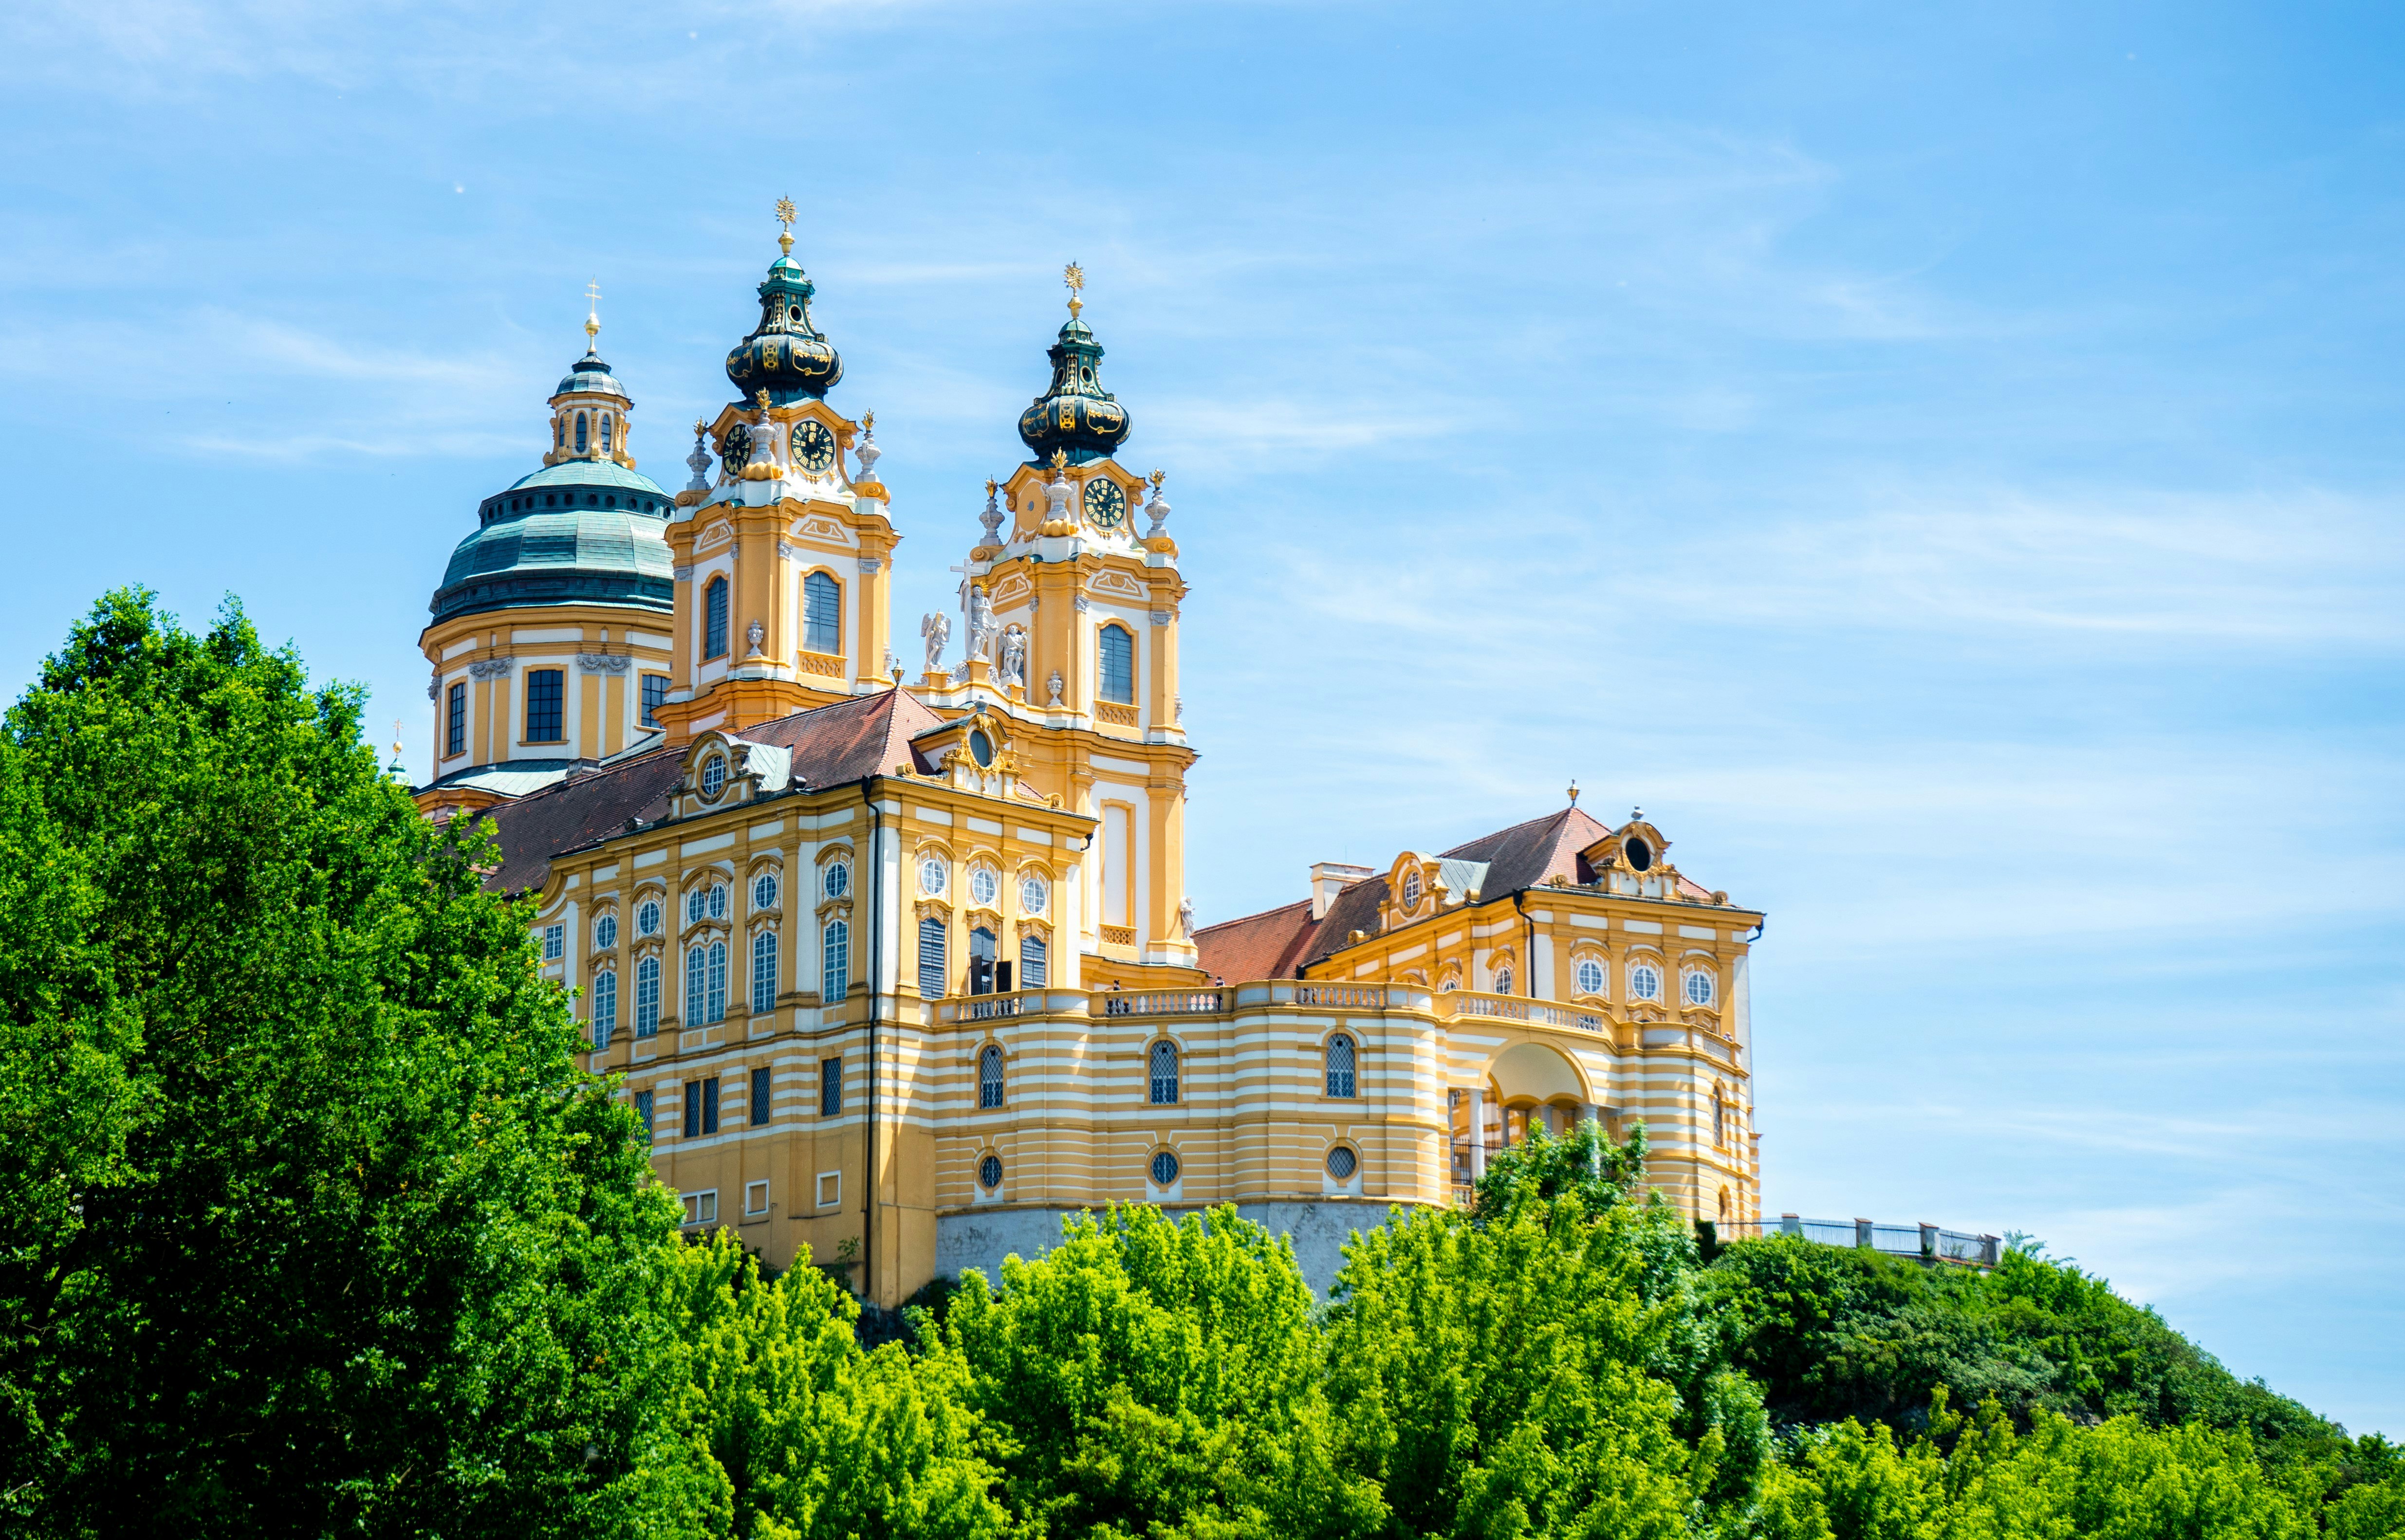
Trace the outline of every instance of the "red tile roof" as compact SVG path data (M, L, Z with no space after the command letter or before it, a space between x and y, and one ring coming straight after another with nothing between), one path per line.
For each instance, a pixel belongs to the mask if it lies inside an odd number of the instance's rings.
M1317 926L1311 917L1311 902L1306 899L1263 913L1199 929L1192 933L1200 967L1209 974L1231 983L1291 976L1301 950L1308 945Z

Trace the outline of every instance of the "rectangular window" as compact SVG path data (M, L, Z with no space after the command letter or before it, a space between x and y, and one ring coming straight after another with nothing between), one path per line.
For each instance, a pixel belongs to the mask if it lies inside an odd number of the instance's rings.
M645 727L656 727L660 725L655 715L656 707L664 703L669 687L669 677L661 675L646 674L640 678L640 724Z
M820 1113L823 1116L832 1116L840 1113L842 1106L842 1062L839 1057L823 1059L821 1069Z
M1130 632L1118 625L1105 625L1099 632L1100 677L1098 691L1102 700L1132 706L1135 700L1133 638Z
M446 701L445 757L464 754L467 748L467 684L463 680L448 686Z
M657 1034L660 1010L660 962L656 957L647 957L638 963L633 1024L637 1038L651 1038Z
M1021 940L1020 954L1020 973L1019 987L1024 990L1047 987L1048 964L1047 942L1041 937L1029 936Z
M765 1181L755 1181L747 1183L745 1189L745 1210L747 1216L758 1216L767 1214L768 1203L768 1183Z
M610 1046L617 1023L617 976L613 970L596 974L591 999L591 1026L593 1045L596 1050L605 1050Z
M544 743L564 741L564 671L556 669L534 669L527 674L527 700L526 738L528 742Z
M685 1083L682 1109L682 1133L685 1138L708 1137L719 1132L719 1079L714 1077Z
M650 1090L640 1090L633 1093L633 1104L642 1141L647 1147L653 1142L655 1093Z
M840 1001L848 993L848 923L840 919L828 921L825 927L823 952L822 1001L825 1002Z
M717 1196L714 1190L682 1195L682 1202L684 1213L683 1222L687 1225L709 1225L717 1223Z
M725 655L728 649L729 593L727 581L722 577L712 579L705 588L703 654L706 661Z
M752 1127L765 1125L769 1121L771 1099L771 1071L765 1066L751 1071L747 1109L749 1122Z
M922 999L941 999L947 992L948 958L946 922L939 917L930 916L921 920L919 930L918 987Z
M543 928L541 934L542 957L545 962L560 960L564 955L565 924L552 924Z
M817 1205L822 1208L837 1207L840 1202L840 1173L836 1171L819 1173L817 1180Z
M752 946L750 1010L752 1015L765 1014L773 1008L777 993L779 937L775 931L764 931L753 938Z
M713 942L709 948L708 984L705 1019L712 1023L724 1019L727 993L727 959L726 947L724 942Z
M842 649L841 586L832 576L823 572L812 572L804 581L805 637L804 648L810 652L824 655L841 655Z

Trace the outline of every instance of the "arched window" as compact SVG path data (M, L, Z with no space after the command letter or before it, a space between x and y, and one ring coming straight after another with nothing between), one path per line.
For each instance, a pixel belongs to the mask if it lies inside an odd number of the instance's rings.
M1004 1057L999 1045L989 1043L981 1050L978 1059L978 1104L982 1110L1003 1107L1004 1081Z
M1099 693L1103 701L1132 706L1135 700L1133 649L1133 636L1122 626L1104 625L1099 634L1100 680Z
M948 931L945 920L935 915L922 918L919 930L919 989L923 999L939 999L948 994Z
M634 1006L634 1031L637 1038L651 1038L657 1034L660 1010L660 962L657 957L646 957L638 963Z
M1046 987L1048 981L1048 962L1047 943L1041 936L1029 935L1021 939L1020 949L1019 985L1022 988L1038 988Z
M822 1000L830 1001L842 999L848 992L849 930L847 922L839 918L828 921L824 929L823 945L823 961Z
M1348 1035L1340 1033L1329 1039L1326 1052L1326 1094L1332 1098L1351 1099L1357 1097L1356 1043Z
M1149 1052L1149 1103L1157 1105L1176 1104L1179 1099L1178 1053L1174 1044L1167 1040L1155 1042Z
M777 993L779 938L776 930L765 930L753 937L752 950L752 974L750 1008L752 1014L762 1014L772 1008Z
M605 1050L610 1046L617 1022L617 976L614 971L605 971L595 975L591 1000L591 1024L593 1046L597 1051Z
M566 440L566 419L562 416L555 419L555 448L564 447Z
M1711 1098L1713 1141L1717 1144L1724 1144L1726 1141L1726 1105L1722 1089L1716 1084Z
M586 413L581 412L576 414L574 433L574 448L576 453L583 454L586 452L588 444L588 419Z
M728 615L729 598L728 584L723 576L711 580L705 589L703 655L706 660L724 656L728 650Z
M804 579L805 651L824 655L842 654L842 598L840 582L824 571L813 571Z
M1630 969L1630 994L1632 999L1639 1001L1653 1001L1658 999L1660 991L1660 973L1654 967L1639 963Z
M613 418L606 413L599 415L600 447L605 455L612 452L613 445Z
M1513 971L1508 963L1498 968L1495 972L1493 982L1493 992L1505 995L1513 994L1514 983Z

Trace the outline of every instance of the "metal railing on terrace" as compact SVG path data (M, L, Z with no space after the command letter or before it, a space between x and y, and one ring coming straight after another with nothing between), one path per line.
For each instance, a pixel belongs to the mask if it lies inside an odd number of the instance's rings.
M1714 1225L1716 1239L1722 1241L1785 1236L1827 1245L1849 1247L1927 1262L1993 1267L1999 1263L2003 1242L2002 1237L1954 1231L1932 1224L1890 1225L1861 1218L1849 1221L1811 1219L1786 1212L1775 1220L1721 1222Z

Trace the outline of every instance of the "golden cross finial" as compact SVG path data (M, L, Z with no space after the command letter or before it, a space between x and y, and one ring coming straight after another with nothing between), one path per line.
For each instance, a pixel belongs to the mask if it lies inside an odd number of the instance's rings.
M1568 789L1568 794L1570 805L1575 808L1580 793L1580 790L1574 778Z
M789 258L793 243L791 227L797 217L797 209L788 195L780 198L775 206L775 215L783 227L781 231L780 241L781 254Z
M1064 283L1072 293L1068 305L1074 320L1079 315L1082 308L1081 292L1085 283L1085 275L1081 267L1075 261L1071 261L1064 267Z
M584 327L588 338L588 352L592 350L599 329L598 319L598 300L601 297L597 281L588 283L586 293L588 300L588 317Z

